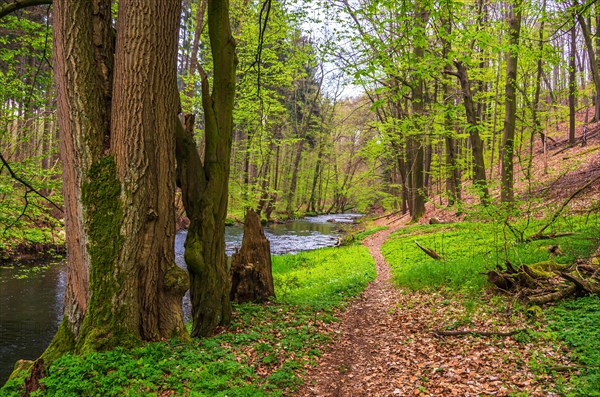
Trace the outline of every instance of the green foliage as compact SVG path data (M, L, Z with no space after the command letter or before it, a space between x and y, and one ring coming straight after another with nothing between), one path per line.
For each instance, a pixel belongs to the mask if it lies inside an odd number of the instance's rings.
M559 245L564 254L553 259L558 263L570 263L575 259L588 256L598 243L593 237L600 235L600 216L595 215L588 217L583 216L562 218L548 231L575 232L574 235L552 240L541 240L529 242L518 242L515 236L503 225L495 223L468 222L446 225L423 225L406 228L394 234L384 245L382 251L392 267L395 284L412 289L433 289L446 288L462 293L479 294L488 283L484 273L509 260L516 265L537 263L551 259L547 246L554 244ZM419 249L414 240L443 256L443 260L434 260ZM530 235L542 225L544 221L537 220L529 222ZM518 222L515 227L523 227Z
M573 355L577 363L582 365L577 376L572 378L567 396L600 396L600 296L590 296L559 303L556 307L551 308L546 312L550 322L550 329L573 350Z
M329 307L337 305L346 298L354 295L360 291L375 277L374 262L367 249L358 245L336 248L327 248L291 255L273 256L273 273L275 281L276 295L287 303L320 307Z
M276 284L276 291L283 303L236 305L232 323L226 331L212 337L195 340L191 343L176 341L149 343L129 349L119 347L110 351L89 353L82 356L64 355L53 363L43 381L45 389L36 396L145 396L171 392L178 396L231 396L250 397L290 395L300 382L299 375L305 366L321 354L321 346L330 340L330 335L323 333L321 325L335 320L333 310L341 305L347 298L358 293L375 274L373 261L365 247L352 246L319 250L296 255L287 255L274 258L273 268ZM23 378L10 380L0 392L1 396L21 396ZM282 291L289 288L284 299ZM286 284L282 279L295 280Z

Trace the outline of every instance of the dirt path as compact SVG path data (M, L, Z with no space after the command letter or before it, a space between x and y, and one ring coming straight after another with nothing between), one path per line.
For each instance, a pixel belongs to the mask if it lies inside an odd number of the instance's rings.
M448 317L459 314L463 308L452 306L441 294L429 293L404 293L394 288L390 282L390 270L381 253L381 246L392 230L386 230L373 235L365 242L376 262L378 276L365 290L359 299L343 313L337 330L338 334L330 350L321 357L316 367L309 371L302 389L298 392L297 396L448 396L507 395L515 391L527 390L531 396L548 396L549 379L537 377L527 370L526 364L531 357L533 348L523 347L510 338L477 338L469 336L462 338L440 339L433 336L433 331L441 327ZM553 349L534 346L543 355L556 355Z
M381 253L381 246L392 230L388 229L375 234L366 239L365 243L376 262L377 278L367 286L360 299L348 308L341 321L340 336L333 348L323 358L314 372L306 379L305 388L298 394L302 396L358 396L393 395L395 388L390 378L394 376L396 369L393 363L387 362L386 355L399 344L398 324L390 309L395 307L400 298L390 282L390 270Z

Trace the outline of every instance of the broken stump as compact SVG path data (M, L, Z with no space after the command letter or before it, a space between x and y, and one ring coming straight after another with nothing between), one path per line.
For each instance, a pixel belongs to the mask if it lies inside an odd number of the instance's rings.
M275 295L274 290L270 249L270 244L264 233L259 217L255 211L250 209L247 213L244 225L244 233L241 247L239 251L233 254L232 258L230 276L231 274L231 286L230 299L239 303L248 302L263 302Z

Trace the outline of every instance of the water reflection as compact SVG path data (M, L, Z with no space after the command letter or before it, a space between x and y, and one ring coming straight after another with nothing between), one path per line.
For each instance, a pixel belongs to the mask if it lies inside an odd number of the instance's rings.
M39 357L57 330L61 320L66 273L66 267L60 263L44 266L13 266L0 268L0 385L2 385L12 370L15 363L18 359L35 359Z

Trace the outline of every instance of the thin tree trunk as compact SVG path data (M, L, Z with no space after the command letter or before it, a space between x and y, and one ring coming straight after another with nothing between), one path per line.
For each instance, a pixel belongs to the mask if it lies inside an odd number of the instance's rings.
M591 36L590 29L584 17L579 12L575 11L576 13L577 19L580 25L588 53L589 62L593 80L594 82L596 92L595 99L595 114L592 122L600 121L600 74L598 62L594 49L594 44ZM578 2L575 1L575 6L579 6Z
M324 149L324 140L322 136L319 144L316 163L311 186L311 192L308 205L308 212L318 212L317 203L318 199L317 194L317 185L322 172L322 168L321 166L323 157Z
M512 203L514 200L514 191L513 187L514 183L514 142L517 106L516 99L516 90L518 66L518 48L520 36L522 9L522 0L514 0L509 12L509 49L506 54L506 77L505 100L505 116L502 147L501 201Z
M208 78L202 69L202 101L205 119L205 147L203 164L197 156L197 151L190 141L189 133L182 133L182 127L178 126L178 163L182 168L179 172L184 194L184 204L190 220L190 225L185 245L185 258L190 277L190 296L192 304L192 336L207 336L218 326L228 324L231 317L231 306L229 298L230 288L225 252L225 241L224 234L227 211L230 162L232 141L233 109L235 90L236 43L231 33L229 18L229 2L225 0L208 0L208 32L210 40L214 71L212 93L209 88Z
M425 212L424 172L424 152L423 137L411 136L407 138L407 146L408 150L411 154L411 217L413 221L417 221ZM424 85L423 78L419 76L415 78L413 89L413 98L412 105L413 113L418 119L419 128L421 123L420 116L424 115ZM419 8L416 12L416 24L424 30L429 18L429 11L419 6ZM413 52L417 62L422 62L425 52L425 48L421 45L416 45Z
M470 82L468 77L467 70L463 63L459 61L454 62L457 72L457 76L461 86L463 95L463 100L468 126L469 139L471 146L473 161L473 184L482 192L481 201L483 205L489 202L489 191L487 184L485 169L485 164L483 154L483 141L479 134L480 125L478 121L470 86Z
M576 108L575 99L577 87L576 78L575 51L576 53L576 35L575 24L570 31L569 61L569 94L568 98L569 104L569 144L575 144L575 124Z

